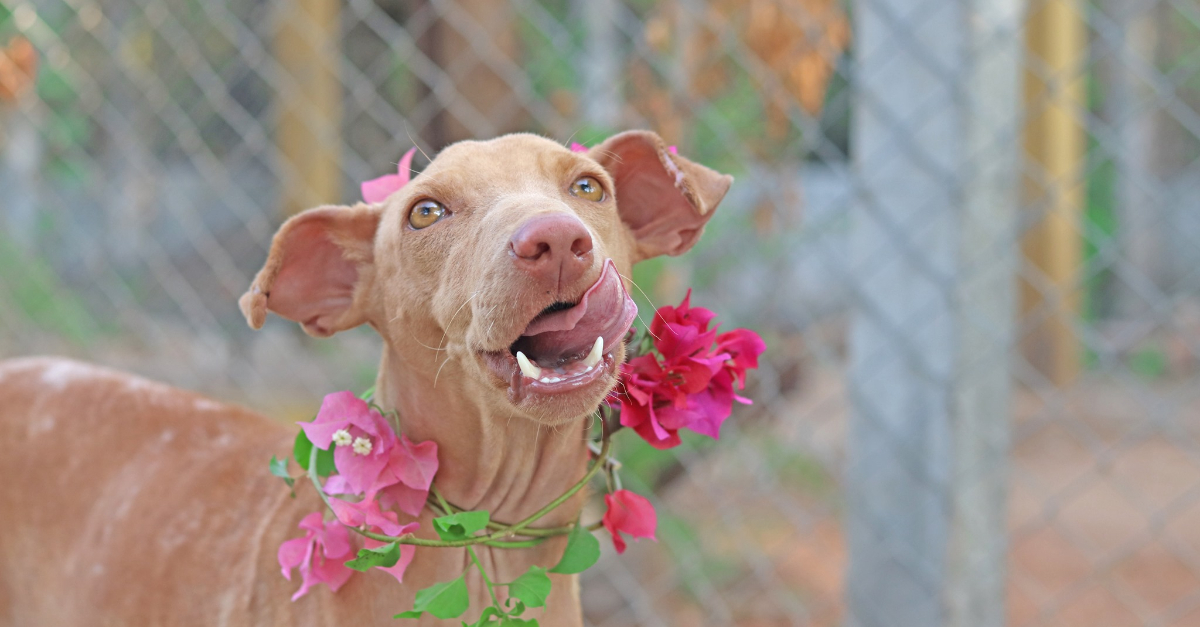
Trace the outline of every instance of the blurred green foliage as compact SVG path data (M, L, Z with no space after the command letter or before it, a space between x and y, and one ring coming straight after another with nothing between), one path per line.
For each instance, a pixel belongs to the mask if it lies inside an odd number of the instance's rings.
M0 293L10 297L0 304L0 310L6 318L19 317L24 325L41 330L53 336L65 339L77 345L86 346L106 331L99 327L84 303L67 287L62 283L55 271L41 260L22 254L18 248L4 236L0 234Z

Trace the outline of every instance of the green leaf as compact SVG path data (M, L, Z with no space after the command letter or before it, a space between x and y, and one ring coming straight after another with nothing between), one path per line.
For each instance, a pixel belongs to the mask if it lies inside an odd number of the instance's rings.
M538 621L535 619L522 619L509 616L510 617L505 617L500 620L499 627L540 627Z
M568 537L568 542L561 559L549 572L560 574L575 574L583 572L595 564L600 556L600 544L591 531L581 524L577 524Z
M319 450L317 457L317 474L321 477L328 477L336 472L336 468L333 453L333 447L327 450Z
M293 456L298 464L307 472L309 466L313 445L302 428L297 435L293 449ZM318 450L317 461L317 474L322 477L327 477L336 471L333 455L333 446L329 450Z
M527 606L521 601L511 596L505 600L504 603L507 608L507 615L515 617L524 614Z
M494 606L489 606L483 610L479 619L475 623L469 624L464 621L461 623L465 627L483 627L489 624L496 625L505 615L501 610Z
M490 521L490 514L486 511L470 511L468 512L461 512L451 515L435 518L433 522L435 530L442 540L456 540L468 538L486 527Z
M452 581L440 583L418 591L415 598L414 609L396 615L392 618L418 618L425 612L442 619L455 618L462 615L469 607L469 599L464 575Z
M397 542L390 543L373 549L359 549L356 558L345 562L345 566L363 573L373 567L381 567L388 568L396 565L400 558L400 548Z
M293 456L298 465L304 470L308 470L309 463L313 446L303 429L300 429L295 440L293 450Z
M294 483L294 479L289 475L288 468L288 463L286 459L280 460L273 455L269 463L269 468L272 475L283 478L290 488Z
M531 566L526 573L508 585L510 595L518 599L529 607L543 607L551 590L551 582L546 573L546 569L536 566Z
M365 401L372 398L375 392L375 386L372 386L358 396L359 399Z
M273 455L269 463L269 468L272 475L282 478L291 490L291 496L295 498L295 493L294 489L295 479L291 477L288 472L288 464L286 459L280 460Z

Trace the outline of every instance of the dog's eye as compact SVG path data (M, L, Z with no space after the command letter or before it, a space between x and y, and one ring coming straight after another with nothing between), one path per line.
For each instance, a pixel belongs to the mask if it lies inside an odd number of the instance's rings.
M590 201L598 202L604 199L604 191L597 180L591 177L582 177L574 182L570 188L570 193L575 196Z
M408 220L413 229L423 229L437 222L447 214L447 210L441 203L431 200L425 200L416 204L412 209Z

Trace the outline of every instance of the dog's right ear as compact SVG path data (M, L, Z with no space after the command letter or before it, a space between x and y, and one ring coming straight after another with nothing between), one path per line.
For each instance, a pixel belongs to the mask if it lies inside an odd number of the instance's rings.
M632 231L637 247L634 263L661 255L678 256L690 249L699 239L704 227L733 182L733 176L720 173L679 155L667 147L658 135L648 131L634 130L615 135L589 150L589 155L608 171L614 180L616 201L621 219Z
M361 203L353 206L325 206L305 211L287 220L274 236L267 260L247 291L239 300L239 305L249 325L256 330L262 327L268 310L302 325L306 333L320 338L366 323L369 306L366 300L374 274L373 255L374 239L381 215L381 206Z

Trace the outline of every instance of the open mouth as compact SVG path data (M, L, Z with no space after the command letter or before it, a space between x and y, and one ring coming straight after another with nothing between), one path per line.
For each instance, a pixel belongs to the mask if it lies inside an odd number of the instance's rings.
M623 339L637 312L636 306L626 291L612 260L607 260L598 280L582 295L577 303L555 303L540 312L527 326L506 351L487 352L482 355L489 368L503 379L510 382L509 392L513 402L520 402L528 393L553 394L569 392L586 386L615 370L614 350Z

